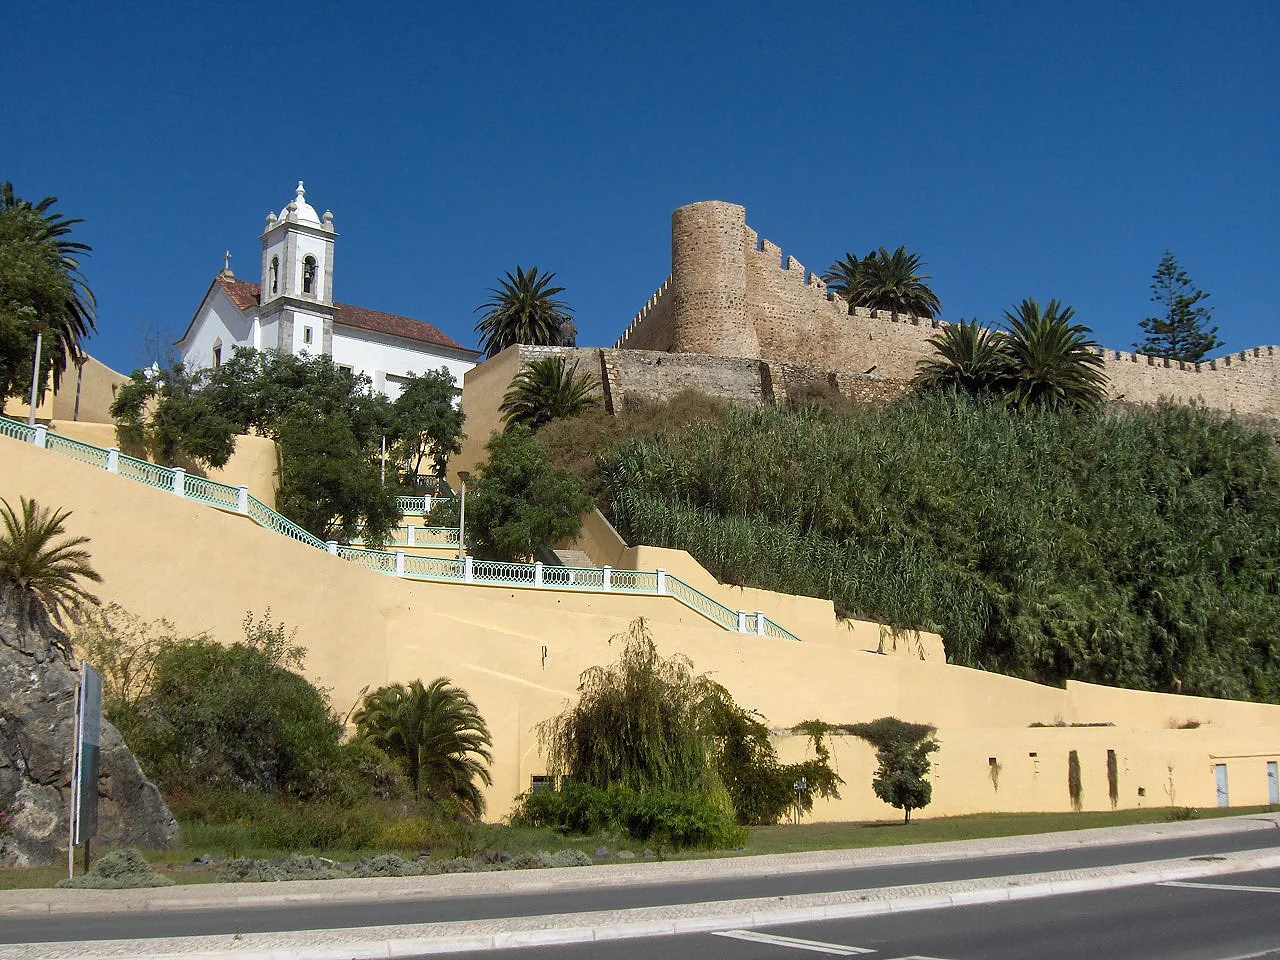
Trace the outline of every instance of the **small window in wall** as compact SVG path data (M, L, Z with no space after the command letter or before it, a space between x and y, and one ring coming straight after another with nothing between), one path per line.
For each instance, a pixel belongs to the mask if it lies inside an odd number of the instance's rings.
M556 789L555 780L555 776L541 775L533 775L531 779L531 793L551 792Z
M354 374L354 370L352 366L348 365L338 364L337 366L339 370L344 372L348 374Z
M270 264L269 273L269 284L271 294L278 293L279 257L273 257Z
M317 275L317 262L313 256L308 256L304 259L303 266L303 294L314 294Z
M303 331L303 342L310 345L313 341L312 327L308 326L304 326Z
M222 348L221 344L218 344L213 347L212 356L212 360L214 368L218 368L221 366L222 356Z

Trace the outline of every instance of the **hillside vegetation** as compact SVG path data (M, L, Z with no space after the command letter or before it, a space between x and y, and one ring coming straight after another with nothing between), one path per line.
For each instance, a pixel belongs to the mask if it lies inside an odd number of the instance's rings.
M1048 683L1072 678L1136 688L1273 701L1280 699L1277 630L1280 625L1280 468L1271 437L1216 414L1180 405L1088 416L1052 411L1017 413L995 404L946 394L913 396L888 407L808 405L707 414L681 426L628 423L604 429L593 419L554 423L540 440L579 454L587 437L602 443L591 482L600 503L628 541L685 549L723 581L833 599L840 614L942 633L951 662Z

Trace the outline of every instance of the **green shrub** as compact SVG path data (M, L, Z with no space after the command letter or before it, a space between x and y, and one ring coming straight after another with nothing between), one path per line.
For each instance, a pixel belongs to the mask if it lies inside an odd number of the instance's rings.
M1182 822L1197 819L1198 815L1198 811L1194 808L1182 806L1175 806L1170 808L1168 819L1172 822Z
M352 873L353 877L363 878L374 877L398 877L423 875L424 871L423 866L414 861L408 861L395 854L384 854L358 862Z
M736 824L727 803L718 804L711 798L700 793L653 790L639 791L620 786L604 790L584 784L570 782L561 790L532 793L522 796L512 822L517 825L549 827L571 835L591 835L610 828L623 828L633 840L650 841L674 847L711 849L737 846L745 841L746 831Z
M165 886L172 885L172 880L155 872L142 854L135 849L128 848L108 852L96 860L88 872L80 876L58 881L56 886L61 888L116 889Z
M229 861L218 874L219 882L269 882L299 880L323 880L338 879L347 875L335 869L332 862L317 857L293 855L287 858L275 860L258 860L250 858L240 858Z

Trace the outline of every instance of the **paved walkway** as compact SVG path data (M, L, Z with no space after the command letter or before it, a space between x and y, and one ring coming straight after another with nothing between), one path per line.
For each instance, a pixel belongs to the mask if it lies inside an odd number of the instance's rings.
M275 960L335 960L339 958L396 957L732 929L926 909L1130 886L1280 867L1280 837L1274 849L1079 870L828 893L531 917L283 933L75 943L43 943L0 947L0 960L90 960L141 957L193 960L260 957ZM311 902L336 903L383 899L502 895L562 889L769 875L1060 850L1079 846L1130 843L1280 828L1280 814L899 847L685 861L414 878L296 882L285 884L225 884L126 891L41 890L0 892L0 914L103 912L262 906Z

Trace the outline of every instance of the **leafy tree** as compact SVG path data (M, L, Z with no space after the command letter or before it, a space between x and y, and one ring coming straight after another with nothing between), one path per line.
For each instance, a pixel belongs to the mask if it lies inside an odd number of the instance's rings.
M443 477L447 468L448 458L460 451L465 416L455 402L456 391L452 374L443 367L417 377L411 373L392 406L397 459L404 464L407 475L416 476L420 474L424 460L431 457L434 476Z
M374 745L401 762L420 799L425 796L440 803L453 804L474 819L483 814L484 800L477 781L487 786L492 782L489 770L492 741L486 724L466 692L441 676L425 686L419 681L385 686L368 694L353 718L359 739Z
M877 797L904 812L904 823L909 823L912 810L923 808L931 802L932 784L926 779L931 766L929 755L939 749L939 743L932 736L936 729L928 725L905 722L893 717L883 717L868 723L849 725L844 728L848 732L865 740L876 749L877 765L872 786Z
M551 284L555 273L540 273L536 266L526 271L518 265L514 275L508 272L497 288L490 289L491 297L476 308L476 312L485 311L475 328L480 337L480 346L486 357L492 357L513 344L544 345L560 345L576 337L576 329L571 335L566 325L571 325L572 308L554 297L565 289Z
M625 634L609 638L622 646L616 664L592 667L580 674L577 702L560 714L537 726L551 772L600 789L619 786L639 791L649 790L707 792L716 788L702 706L718 687L705 675L694 674L692 661L679 653L665 659L659 653L643 617L632 622Z
M56 389L68 363L82 355L80 343L95 331L95 301L79 267L82 256L91 253L89 245L69 239L74 226L84 221L51 210L58 198L49 196L34 204L17 197L10 182L0 184L0 388L0 404L8 396L23 395L20 385L29 382L37 325L46 325L51 334L43 343L41 394L45 377L51 371Z
M827 284L827 288L847 302L848 314L853 314L855 307L854 295L858 287L860 262L857 256L847 252L843 258L834 262L822 276L823 281Z
M356 419L343 410L320 419L301 413L287 417L276 429L281 461L276 499L279 511L321 539L347 542L360 536L366 544L377 548L386 542L401 516L393 489L382 485L379 466L367 438L362 440Z
M1210 296L1195 286L1170 251L1166 250L1156 271L1152 276L1151 301L1161 306L1161 315L1145 318L1139 325L1148 337L1143 342L1134 344L1134 350L1144 354L1187 362L1198 362L1208 353L1225 344L1217 335L1218 326L1208 327L1213 309L1201 304Z
M159 462L173 464L188 461L207 467L220 468L226 464L234 452L238 427L213 404L211 395L201 388L208 377L208 371L190 372L180 363L157 374L139 370L118 391L110 409L121 443Z
M78 656L92 663L102 675L104 708L109 715L119 716L134 710L149 688L158 658L166 649L187 639L208 639L202 634L192 638L180 638L172 622L162 619L147 623L118 604L111 603L105 607L88 611L77 626L73 639Z
M19 603L19 617L29 617L27 605L35 602L54 620L61 625L64 613L73 613L84 604L99 604L99 599L85 589L81 581L102 582L102 578L91 565L89 552L82 547L90 542L86 536L67 537L64 524L72 512L53 508L41 508L36 500L21 496L20 511L15 511L6 500L0 499L0 579L14 587Z
M548 357L533 361L518 373L504 397L500 409L507 424L524 424L535 430L554 419L572 417L599 403L600 397L595 391L595 382L587 373L579 373L577 360L570 366L563 357Z
M904 245L890 253L884 246L872 251L858 263L854 285L846 291L851 306L890 311L895 317L902 314L933 319L940 311L940 301L926 282L932 278L919 272L924 263L918 254L907 252Z
M981 325L976 321L961 320L957 323L949 324L926 341L937 351L937 356L919 361L913 383L926 389L954 389L973 395L1003 393L1009 384L1010 358L1006 337L1002 332Z
M1103 362L1097 351L1097 343L1088 336L1091 331L1087 326L1072 322L1075 310L1053 299L1043 309L1034 298L1026 298L1005 316L1009 328L1006 341L1009 359L1008 372L1011 385L1005 399L1014 407L1023 410L1039 406L1059 406L1083 410L1097 409L1106 399L1106 375L1102 372Z
M324 794L331 781L331 771L342 762L339 746L342 729L324 694L298 674L304 653L283 626L271 623L269 611L260 622L246 615L244 641L226 646L202 636L164 644L154 663L148 687L131 710L109 716L119 727L145 770L166 790L187 791L214 789L285 794L304 799Z
M581 481L567 471L551 469L544 453L527 426L516 424L504 433L494 433L487 444L488 458L477 467L478 477L468 485L466 524L469 539L476 545L477 553L491 558L512 560L530 557L538 550L575 536L581 527L581 515L590 507L590 500Z

